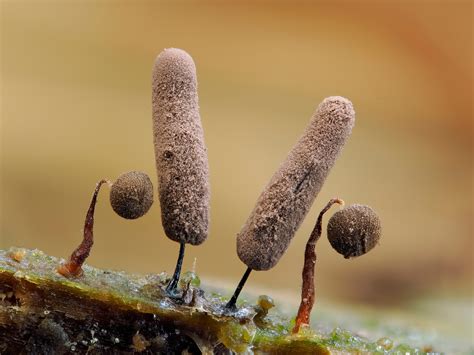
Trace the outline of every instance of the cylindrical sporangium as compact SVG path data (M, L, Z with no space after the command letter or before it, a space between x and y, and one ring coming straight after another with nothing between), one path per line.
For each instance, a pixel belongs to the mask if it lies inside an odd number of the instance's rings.
M208 234L210 192L207 154L199 112L197 88L196 68L191 56L182 49L166 49L158 55L154 64L152 80L153 129L156 164L159 183L159 194L163 226L166 234L169 238L177 242L182 242L198 245L204 242Z
M237 251L240 259L249 267L255 270L267 270L275 266L287 248L296 231L299 227L320 190L339 153L351 132L355 119L355 113L350 101L341 97L329 97L324 100L316 110L306 130L272 178L260 196L250 216L237 237Z

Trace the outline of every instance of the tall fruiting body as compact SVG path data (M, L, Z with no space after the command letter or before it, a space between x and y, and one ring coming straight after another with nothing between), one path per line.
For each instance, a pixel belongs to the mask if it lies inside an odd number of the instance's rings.
M355 121L355 114L351 102L343 97L327 97L318 107L304 133L270 181L260 196L254 209L237 238L237 249L240 259L250 268L254 270L267 270L274 267L288 247L291 240L310 208L316 196L321 189L328 174L351 132Z
M351 132L355 121L355 113L350 101L342 97L335 96L326 98L316 110L310 122L302 136L290 152L286 159L273 176L261 194L251 214L237 237L237 252L239 257L248 267L232 298L227 305L228 310L234 308L239 293L249 275L251 270L268 270L275 266L288 247L293 237L309 210L316 196L321 189L328 174Z
M208 236L209 216L209 201L210 197L208 163L202 125L199 113L196 71L195 65L190 55L183 50L171 48L165 50L158 55L154 64L152 79L153 130L155 155L158 179L158 189L160 201L163 227L168 238L181 244L181 249L178 264L182 261L185 243L196 245L203 243ZM178 266L175 275L179 277ZM171 288L175 288L176 284L170 284Z

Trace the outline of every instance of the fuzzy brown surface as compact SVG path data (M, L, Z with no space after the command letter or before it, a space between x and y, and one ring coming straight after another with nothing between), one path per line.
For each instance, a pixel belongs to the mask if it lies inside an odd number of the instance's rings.
M153 122L154 143L163 227L167 236L171 239L178 242L183 241L194 245L198 245L204 242L208 235L209 215L209 201L210 197L208 163L207 154L199 112L198 101L196 71L193 59L185 51L178 49L165 49L157 58L154 65L152 86Z
M240 258L246 265L255 270L267 270L275 266L287 248L296 231L305 217L336 159L351 132L355 119L355 113L350 101L341 97L328 97L318 107L305 131L260 196L251 214L237 238L237 251Z
M113 209L120 216L127 219L135 219L140 217L147 213L153 203L153 186L150 179L147 174L137 171L133 171L121 174L113 184L110 193L110 202Z
M376 246L381 236L381 223L379 218L371 207L363 205L355 204L347 207L335 213L328 222L327 231L328 239L332 247L346 258L355 257L362 255L366 253Z

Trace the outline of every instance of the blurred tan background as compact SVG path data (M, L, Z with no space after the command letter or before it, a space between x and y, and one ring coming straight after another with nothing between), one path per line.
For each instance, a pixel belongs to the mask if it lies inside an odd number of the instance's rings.
M351 98L357 114L355 131L309 214L280 263L271 271L252 274L247 289L260 287L298 294L304 247L318 212L332 196L370 205L380 214L385 232L379 246L363 258L347 261L331 249L325 237L318 244L317 285L319 297L346 302L400 306L418 296L445 294L458 297L471 297L473 269L472 68L472 3L459 1L359 2L304 3L294 2L263 3L104 1L1 1L1 216L0 247L21 246L40 249L52 255L67 257L79 242L85 214L96 182L102 177L114 179L119 173L133 169L146 171L156 185L151 126L151 98L150 77L153 60L163 48L178 47L187 50L195 60L198 71L201 114L210 159L212 191L211 232L205 245L187 248L185 270L197 259L197 270L204 282L219 279L222 285L236 286L245 268L235 253L235 236L246 219L262 189L303 130L316 106L325 96L340 95ZM179 246L165 237L161 226L158 200L144 218L132 222L116 217L108 203L108 190L102 190L96 212L95 245L88 262L94 266L140 272L173 271Z

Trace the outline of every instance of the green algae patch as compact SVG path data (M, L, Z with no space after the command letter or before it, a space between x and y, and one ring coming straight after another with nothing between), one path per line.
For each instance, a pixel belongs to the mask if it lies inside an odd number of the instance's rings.
M0 250L0 351L7 353L33 352L42 353L132 353L136 352L159 353L254 353L282 354L286 353L315 354L327 354L332 351L389 353L396 350L414 349L402 344L395 346L387 339L373 343L348 331L338 328L327 334L304 328L296 335L290 334L295 321L279 312L270 296L260 296L255 304L242 302L234 313L224 309L227 300L216 293L207 292L200 287L200 278L193 272L184 273L180 281L180 288L177 295L169 297L165 290L169 277L166 273L143 275L136 275L118 271L100 270L84 264L83 275L77 278L65 278L56 271L64 260L49 256L38 250L12 248L7 251Z

